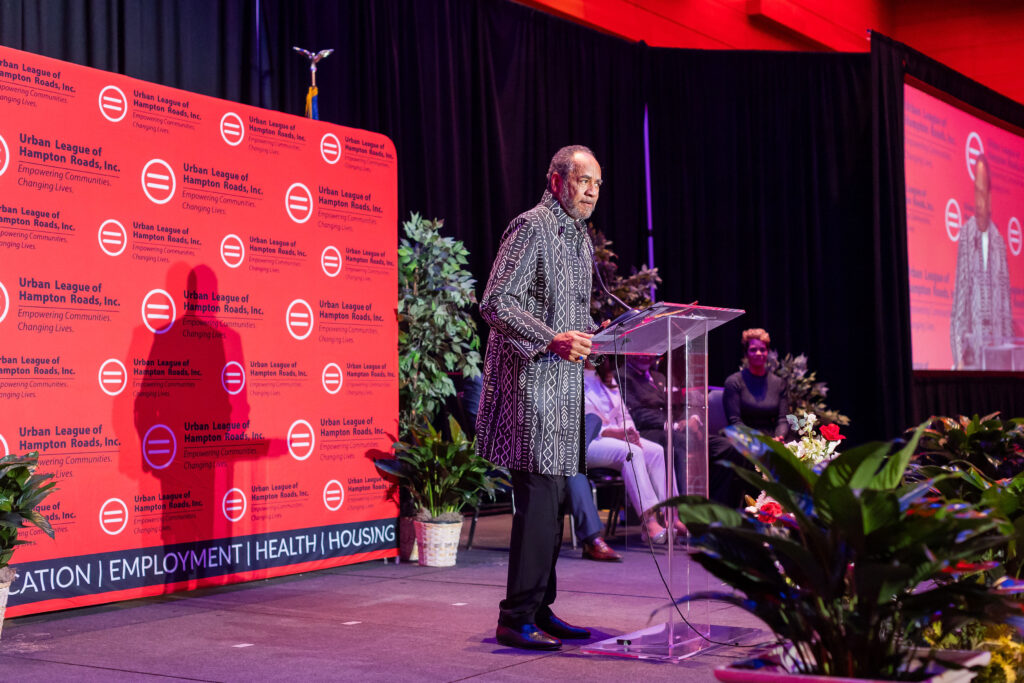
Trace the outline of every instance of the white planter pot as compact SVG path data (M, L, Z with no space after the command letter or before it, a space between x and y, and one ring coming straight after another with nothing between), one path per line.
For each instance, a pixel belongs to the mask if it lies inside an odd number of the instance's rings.
M9 591L10 586L16 577L16 572L10 567L0 568L0 638L2 638L2 630Z
M463 522L425 522L416 520L415 525L419 564L423 566L441 567L454 566L456 562L456 558Z

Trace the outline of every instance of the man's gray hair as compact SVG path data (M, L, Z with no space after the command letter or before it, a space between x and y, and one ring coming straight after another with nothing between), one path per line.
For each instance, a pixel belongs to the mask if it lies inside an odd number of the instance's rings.
M559 149L552 158L549 167L547 174L547 179L548 187L550 188L551 179L553 174L557 173L563 179L568 178L574 167L574 157L576 153L582 153L594 157L593 153L588 147L581 145L571 145Z

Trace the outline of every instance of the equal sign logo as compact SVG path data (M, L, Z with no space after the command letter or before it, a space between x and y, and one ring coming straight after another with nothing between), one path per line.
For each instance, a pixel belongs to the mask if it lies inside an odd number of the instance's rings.
M309 220L313 213L312 197L308 188L303 183L294 183L288 188L285 198L285 204L286 210L290 218L295 222L301 224Z
M175 304L169 293L161 289L154 289L147 294L142 303L142 318L146 327L155 334L163 334L170 330L173 325L176 314Z
M107 120L117 123L124 119L128 109L127 99L123 91L117 87L112 85L108 85L99 92L98 103L100 112Z
M98 233L98 239L100 247L104 253L110 256L115 257L123 253L126 247L128 238L126 230L120 222L114 219L108 219L101 224Z
M954 197L948 200L945 210L945 225L947 234L950 240L954 242L958 241L960 232L962 225L962 213L959 205Z
M302 461L308 458L312 454L315 443L315 437L313 429L309 422L299 419L294 422L288 430L287 441L289 453L297 460Z
M7 315L9 308L9 298L7 290L3 283L0 281L0 322L3 322Z
M227 520L231 522L237 522L243 518L247 509L247 499L243 491L237 488L231 488L224 496L222 500L222 512Z
M341 483L336 480L331 480L326 483L323 492L323 501L327 509L332 512L340 509L344 501L344 489Z
M294 338L298 340L303 340L310 336L313 329L314 322L312 309L308 303L302 299L295 299L288 307L286 314L286 324L289 334Z
M335 277L340 274L342 267L342 256L339 249L332 245L328 245L323 251L321 257L321 265L323 270L328 277Z
M245 255L244 243L242 242L241 238L234 234L229 234L222 239L220 247L222 261L230 268L237 268L243 263Z
M243 366L239 363L234 361L230 361L223 367L221 377L222 385L226 392L232 395L237 395L244 389L246 380Z
M976 132L972 131L968 136L965 147L965 154L968 173L973 182L975 178L975 168L978 156L984 152L983 144L980 135Z
M1020 222L1016 217L1012 217L1008 223L1008 242L1011 253L1015 256L1019 256L1022 250L1022 227Z
M149 428L143 437L142 452L144 459L152 468L160 470L167 468L173 461L176 454L176 438L172 430L167 425L157 424Z
M0 177L4 174L8 167L10 158L9 151L6 141L2 135L0 135Z
M244 140L245 130L242 119L235 112L228 112L222 118L220 122L220 131L223 139L229 146L237 146Z
M325 162L332 165L337 163L341 157L341 147L339 139L332 133L328 133L323 136L320 145L321 155Z
M339 365L335 363L329 363L323 368L322 375L322 384L324 389L330 394L336 394L341 390L343 382L343 374Z
M127 384L127 372L123 363L117 359L112 358L105 361L99 368L98 377L99 386L103 392L110 396L117 396L124 390Z
M111 498L104 502L99 511L99 523L102 530L109 535L118 535L126 528L128 520L128 509L124 501L118 498Z
M173 170L168 163L160 159L151 159L143 168L141 179L143 191L152 202L162 205L170 201L174 194L176 187L176 182Z

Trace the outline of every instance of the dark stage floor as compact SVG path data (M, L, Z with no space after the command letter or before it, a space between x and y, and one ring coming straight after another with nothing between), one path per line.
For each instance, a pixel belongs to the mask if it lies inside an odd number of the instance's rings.
M286 679L384 681L540 680L633 681L712 681L714 667L748 654L746 648L720 647L677 663L583 654L586 644L666 621L664 612L649 621L651 611L669 602L653 561L636 533L619 533L610 543L626 557L620 565L586 560L566 542L559 563L560 596L553 607L567 621L591 627L597 636L591 641L572 641L557 653L534 653L504 648L493 640L498 601L504 594L510 514L481 518L472 551L460 550L457 567L444 568L377 562L240 585L7 620L0 643L0 681L108 681L162 679L225 681ZM714 603L698 612L713 624L765 628L751 616L734 608ZM699 582L704 575L679 552L673 562L678 591L686 575ZM768 634L764 630L743 642L765 641ZM666 551L659 547L656 557L664 568Z

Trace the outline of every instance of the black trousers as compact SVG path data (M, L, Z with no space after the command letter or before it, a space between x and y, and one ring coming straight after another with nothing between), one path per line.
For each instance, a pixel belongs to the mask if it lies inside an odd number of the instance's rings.
M562 540L565 508L567 501L567 477L559 475L549 475L512 471L511 478L515 507L511 534L507 589L506 598L499 604L499 624L513 628L532 623L551 614L550 606L555 600L557 589L555 568Z

